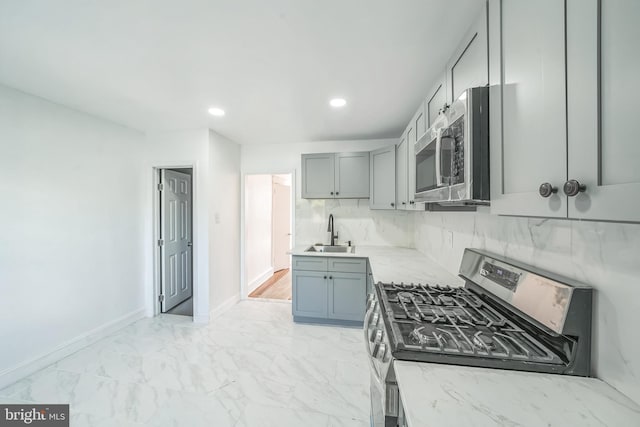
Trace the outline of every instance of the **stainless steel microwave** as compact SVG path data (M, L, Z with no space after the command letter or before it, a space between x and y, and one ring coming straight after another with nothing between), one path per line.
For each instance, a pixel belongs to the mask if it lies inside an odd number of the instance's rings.
M490 199L489 175L489 100L487 86L467 89L434 123L423 137L415 143L415 163L416 179L415 198L417 202L456 204L488 204Z

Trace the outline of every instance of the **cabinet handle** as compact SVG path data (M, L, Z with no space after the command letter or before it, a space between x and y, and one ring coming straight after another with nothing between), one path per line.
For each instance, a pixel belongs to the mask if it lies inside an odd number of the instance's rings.
M541 184L539 188L539 193L541 197L547 198L551 196L553 194L557 193L558 189L557 187L551 186L553 185L547 182L546 182L542 184Z
M566 195L572 197L577 195L578 193L586 191L586 185L582 184L580 184L577 180L571 179L564 183L563 189Z
M413 204L415 204L415 202L416 201L412 200L408 203Z

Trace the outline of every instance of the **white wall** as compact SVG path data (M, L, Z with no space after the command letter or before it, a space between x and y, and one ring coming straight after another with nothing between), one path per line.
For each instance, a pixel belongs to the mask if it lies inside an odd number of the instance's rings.
M272 175L259 174L261 175L246 175L245 180L245 223L246 261L246 271L249 293L256 289L264 280L273 274L272 255L272 206L273 202L272 191Z
M144 134L0 85L0 193L1 197L0 222L3 226L0 248L0 387L51 361L51 351L61 356L113 327L124 324L144 315L143 210L144 193L142 165Z
M457 274L464 247L480 248L573 278L596 288L594 322L593 364L596 375L640 403L640 343L637 329L640 310L640 224L625 224L528 218L503 217L481 213L432 213L423 212L414 214L415 242L416 248L441 264L453 273Z
M240 229L241 225L240 202L241 187L240 168L240 146L213 131L209 131L209 160L210 172L209 176L211 187L209 191L210 209L210 246L210 301L211 311L213 315L239 300L240 296Z
M148 317L154 314L154 287L153 276L154 272L153 255L156 249L153 228L154 204L159 202L154 197L154 168L175 167L194 167L193 188L194 196L193 217L194 273L193 277L194 305L194 320L198 322L208 322L210 309L209 288L210 269L209 262L209 195L210 190L209 137L207 129L166 132L154 132L146 134L145 162L140 164L144 171L144 195L145 205L144 209L145 227L145 303Z
M384 140L332 141L285 144L255 145L242 145L242 166L243 174L263 173L285 173L295 170L296 195L295 214L294 245L304 245L320 242L328 243L327 223L328 215L333 214L335 218L335 225L341 243L350 240L356 245L379 245L412 246L413 233L409 229L408 213L404 212L369 210L368 199L345 200L309 200L301 198L301 154L308 153L362 151L369 151L395 144L396 139Z

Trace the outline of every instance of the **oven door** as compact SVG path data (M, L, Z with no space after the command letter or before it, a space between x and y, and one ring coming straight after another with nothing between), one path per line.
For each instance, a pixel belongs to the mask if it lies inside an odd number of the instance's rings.
M416 201L425 202L433 202L448 201L450 197L450 192L449 187L451 182L454 154L455 142L448 128L432 128L423 138L416 143L415 148L416 196Z
M371 427L396 427L398 411L398 391L396 382L386 382L387 374L391 367L392 360L381 314L379 305L374 294L368 298L367 309L364 321L364 337L367 356L370 366Z

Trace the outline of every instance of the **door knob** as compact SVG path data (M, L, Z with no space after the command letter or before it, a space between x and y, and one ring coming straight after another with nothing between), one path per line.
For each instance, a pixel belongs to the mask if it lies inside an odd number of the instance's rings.
M580 184L577 180L573 179L566 181L563 187L563 190L568 197L576 196L578 193L586 191L586 185L582 184Z
M541 184L539 188L539 193L541 197L547 198L549 197L553 194L557 193L558 189L557 187L553 187L550 183L546 182L542 184Z

